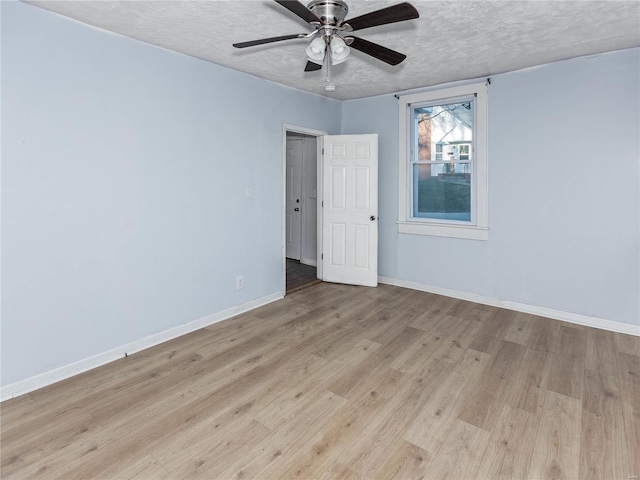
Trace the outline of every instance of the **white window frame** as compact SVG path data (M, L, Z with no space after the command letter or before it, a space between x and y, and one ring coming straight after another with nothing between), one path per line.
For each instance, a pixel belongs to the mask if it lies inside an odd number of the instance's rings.
M484 82L433 90L414 94L400 96L398 100L399 106L399 200L398 229L399 233L481 240L488 240L488 105L488 84ZM446 103L453 98L475 95L474 141L473 162L472 190L471 209L471 222L455 222L443 220L412 217L412 169L410 168L412 151L411 147L413 122L411 115L411 106L416 104L440 101Z

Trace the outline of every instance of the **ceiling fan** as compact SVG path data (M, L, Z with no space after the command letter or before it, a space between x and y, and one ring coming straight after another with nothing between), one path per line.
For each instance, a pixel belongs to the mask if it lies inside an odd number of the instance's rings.
M348 6L344 0L312 0L306 7L300 2L296 0L274 0L279 4L307 22L315 30L311 33L293 34L242 42L233 44L235 48L243 48L281 41L314 37L306 50L308 58L305 71L313 71L320 70L325 62L328 66L344 62L348 57L351 47L391 65L399 65L407 56L383 46L351 35L350 33L358 30L418 18L419 14L415 7L406 2L394 5L356 17L345 20L348 13Z

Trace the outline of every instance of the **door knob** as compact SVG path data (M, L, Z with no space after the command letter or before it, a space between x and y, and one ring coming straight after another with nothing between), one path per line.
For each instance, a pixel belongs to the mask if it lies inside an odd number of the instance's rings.
M370 219L371 221L375 221L376 220L376 216L372 215L371 214Z
M294 210L295 212L296 210L296 212L300 210L297 206Z

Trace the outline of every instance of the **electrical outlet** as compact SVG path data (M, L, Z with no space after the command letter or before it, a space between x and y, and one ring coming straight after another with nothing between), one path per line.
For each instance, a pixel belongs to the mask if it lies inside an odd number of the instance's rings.
M243 276L237 276L236 279L236 289L242 289L244 285L244 280Z

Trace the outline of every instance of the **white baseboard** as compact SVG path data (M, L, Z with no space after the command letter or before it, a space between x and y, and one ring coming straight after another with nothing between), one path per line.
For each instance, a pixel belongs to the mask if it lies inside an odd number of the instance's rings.
M283 292L278 292L241 305L174 327L164 331L78 361L32 377L4 386L0 388L0 401L8 400L92 369L124 357L125 353L129 355L222 321L237 315L254 309L285 297Z
M403 287L450 297L473 302L507 309L568 322L585 326L597 328L619 333L640 336L640 326L636 325L619 322L568 312L560 311L543 307L534 306L485 296L438 287L426 285L414 282L399 280L386 277L378 277L380 283Z

